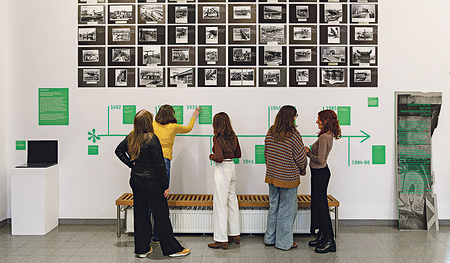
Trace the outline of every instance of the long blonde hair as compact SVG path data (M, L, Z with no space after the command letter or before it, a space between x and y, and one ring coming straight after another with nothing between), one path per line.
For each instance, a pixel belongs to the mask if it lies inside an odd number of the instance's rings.
M128 153L132 161L139 157L140 153L140 149L141 143L150 140L154 132L152 122L153 124L153 117L151 113L144 109L142 109L135 115L134 120L134 130L130 132L127 138L128 149Z

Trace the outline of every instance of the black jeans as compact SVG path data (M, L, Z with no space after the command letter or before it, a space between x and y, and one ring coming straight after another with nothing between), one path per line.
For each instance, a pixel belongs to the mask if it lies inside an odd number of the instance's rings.
M152 233L152 228L149 216L149 207L151 208L155 223L156 229L159 235L161 249L164 255L168 255L182 251L184 249L174 236L172 226L169 217L169 211L167 201L163 195L163 191L157 179L147 179L136 176L132 176L130 179L130 185L133 191L134 207L134 231L135 253L140 254L147 253L150 249L150 245Z
M311 233L314 234L316 229L322 232L325 237L333 238L334 237L329 210L327 196L327 189L331 175L329 168L327 166L320 169L315 169L311 168L311 229Z

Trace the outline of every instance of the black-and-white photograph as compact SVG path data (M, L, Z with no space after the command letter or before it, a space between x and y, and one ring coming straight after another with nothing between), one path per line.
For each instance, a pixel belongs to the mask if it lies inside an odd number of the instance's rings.
M252 55L251 48L233 48L233 61L236 62L242 62L251 61L252 59Z
M309 17L309 6L305 6L297 5L296 8L296 16L297 20L302 21L306 21Z
M346 84L346 72L344 68L321 68L321 86L345 86Z
M372 41L374 40L373 27L355 27L355 29L354 40L361 41Z
M139 86L142 87L153 87L164 86L164 68L154 67L156 68L143 67L145 68L139 68Z
M112 48L112 54L111 61L113 62L126 63L131 61L131 52L130 48Z
M376 65L376 47L374 46L368 46L360 47L354 46L356 47L352 47L352 64L355 65Z
M371 76L371 71L369 70L354 70L354 74L353 78L354 82L368 82L370 83L372 81Z
M139 5L139 23L164 23L164 5L160 4L155 4L151 5Z
M220 6L203 6L202 14L202 18L205 19L220 19Z
M157 28L139 28L138 33L139 41L152 42L156 42L158 39L158 33Z
M87 46L83 47L78 47L78 66L105 66L105 47L96 47Z
M82 78L83 82L90 83L96 83L100 81L101 74L100 73L100 69L83 69L83 76Z
M115 85L116 87L125 86L126 88L127 84L127 69L115 69L115 75L114 75Z
M175 28L176 34L176 43L188 43L188 27L184 27L180 26Z
M342 22L343 20L343 8L342 4L324 4L324 21L328 23L338 22Z
M233 19L251 19L251 14L252 16L251 10L251 6L246 6L236 5L238 6L233 6Z
M90 62L95 63L100 61L100 53L99 55L100 50L96 49L92 49L90 50L82 50L82 62L86 63Z
M244 42L252 40L251 39L251 28L245 28L239 27L241 28L233 28L233 41L240 41Z
M310 27L294 27L293 30L293 39L296 40L311 40L312 36L312 28Z
M173 48L172 51L171 61L174 62L189 62L189 54L190 50L187 48Z
M312 61L312 50L307 48L301 48L297 49L294 49L294 60L295 62L299 62Z
M267 5L263 7L263 18L267 20L267 19L272 20L281 20L283 16L281 15L283 14L282 10L282 6L271 6Z
M134 9L134 5L110 5L109 8L109 23L135 23Z
M260 43L285 43L285 26L283 25L260 25Z
M264 46L264 64L269 65L278 65L282 63L282 57L283 59L282 52L282 46Z
M97 40L97 30L96 28L86 27L81 27L79 28L78 29L78 41L81 42L96 42Z
M309 70L307 69L296 69L295 74L296 83L297 82L308 82L309 80Z
M115 42L127 42L131 41L131 28L112 28L112 41Z
M78 87L82 88L85 87L105 87L106 80L105 77L105 69L103 68L78 68Z
M143 50L142 57L144 66L145 65L157 65L161 64L162 55L161 54L161 47L159 46L143 46Z
M354 23L375 23L376 21L376 5L372 4L351 4L351 22Z
M229 69L229 79L230 77L229 85L232 86L254 86L255 82L255 70L252 68L249 69L245 68L243 69Z
M217 69L205 69L205 76L204 74L205 81L205 85L208 86L216 86L217 84L217 77L218 79L217 73Z
M264 69L263 72L263 82L267 83L268 84L278 84L279 81L280 83L281 72L280 74L280 69Z
M216 48L205 48L205 60L207 63L208 64L216 64L218 60L219 56L218 49Z
M138 27L138 44L141 45L164 45L166 40L165 37L165 26L159 25L141 25L139 26Z
M170 85L181 86L194 85L194 79L193 68L189 68L183 67L185 68L175 68L171 67L170 69L169 67L169 83Z
M79 6L79 23L82 24L101 24L105 23L105 9L104 5L83 5Z
M340 27L338 26L328 26L327 29L327 43L340 43Z
M175 6L175 23L188 23L188 7L186 6Z
M78 0L78 3L91 3L94 1L90 0ZM94 2L99 3L104 3L107 1L105 0L97 0Z
M210 44L218 44L218 38L219 34L218 30L219 30L217 26L212 26L208 27L205 27L205 43Z
M321 65L331 65L329 64L336 65L347 65L346 60L347 62L346 55L346 47L340 46L322 46L320 47L321 55L321 59L320 57Z

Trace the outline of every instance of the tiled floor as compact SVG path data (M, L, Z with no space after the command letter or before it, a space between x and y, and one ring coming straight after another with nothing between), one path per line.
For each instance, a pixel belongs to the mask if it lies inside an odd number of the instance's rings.
M125 234L117 239L115 226L71 225L61 225L44 236L12 236L10 224L0 229L0 262L104 262L149 262L155 260L159 262L232 262L236 263L249 262L273 262L277 263L286 262L365 262L450 262L450 226L441 227L441 231L399 231L396 227L380 226L341 226L339 236L337 240L337 253L317 254L308 245L308 241L312 239L309 235L295 235L293 240L299 244L298 248L287 251L282 251L272 247L264 247L262 235L242 235L241 245L231 244L228 250L215 250L207 247L207 243L213 242L211 235L176 235L180 242L186 247L191 249L191 255L181 258L171 258L163 256L159 245L153 245L155 251L145 259L135 258L133 236Z

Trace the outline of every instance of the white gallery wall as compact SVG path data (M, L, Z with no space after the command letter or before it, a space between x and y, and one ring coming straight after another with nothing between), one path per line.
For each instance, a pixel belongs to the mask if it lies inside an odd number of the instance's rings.
M105 136L95 143L88 139L88 133L95 129L97 134L127 134L133 126L122 124L122 111L107 108L113 105L136 105L137 109L145 108L154 113L158 104L185 105L184 124L188 123L193 110L185 108L189 105L212 105L213 112L226 111L231 117L237 135L266 135L269 120L273 121L276 111L271 111L270 106L295 105L299 113L298 128L302 135L317 135L317 112L328 106L351 106L351 125L342 127L343 136L361 136L363 131L371 136L368 140L358 137L346 137L336 142L329 158L329 165L333 173L328 192L341 201L339 219L397 219L397 209L395 161L395 91L443 91L443 103L439 124L433 136L433 165L436 178L435 192L437 196L439 219L450 219L450 192L447 187L450 183L448 155L450 143L444 134L450 129L449 94L449 52L447 48L450 38L446 31L450 25L448 15L450 2L445 0L423 1L413 0L379 1L378 88L138 88L77 88L77 0L0 1L0 8L7 4L7 45L0 40L0 48L5 51L0 66L2 79L0 93L5 99L6 110L0 110L0 121L7 130L7 135L0 129L2 148L0 156L7 155L6 169L0 160L0 184L3 179L3 170L7 172L7 217L10 218L10 178L13 167L26 161L26 151L15 151L15 140L59 139L59 204L60 218L80 218L99 219L116 218L115 201L123 192L131 192L128 182L129 170L114 156L114 149L123 136ZM213 193L213 166L208 159L211 144L209 137L177 137L175 141L170 188L171 193ZM57 88L69 88L70 112L70 126L38 126L38 91L40 87ZM265 166L260 164L245 164L241 161L237 168L238 181L237 194L268 194L268 188L264 182ZM255 160L255 145L264 145L264 137L239 137L244 159ZM354 160L372 160L373 145L386 145L386 165L351 165ZM199 125L198 120L190 135L212 135L212 125ZM300 180L299 194L310 194L310 172ZM368 97L379 97L379 107L367 107ZM99 145L99 155L88 155L88 145ZM304 141L306 145L312 144L316 138L305 136ZM5 29L1 22L0 33ZM0 188L0 198L5 194ZM0 217L3 210L0 203Z
M0 37L0 50L2 50L5 55L0 61L0 147L0 216L0 222L7 218L7 203L8 199L7 192L7 176L8 172L7 163L7 147L8 142L7 133L7 128L8 124L7 119L7 67L8 69L6 56L7 44L6 38L7 32L7 0L0 0Z

